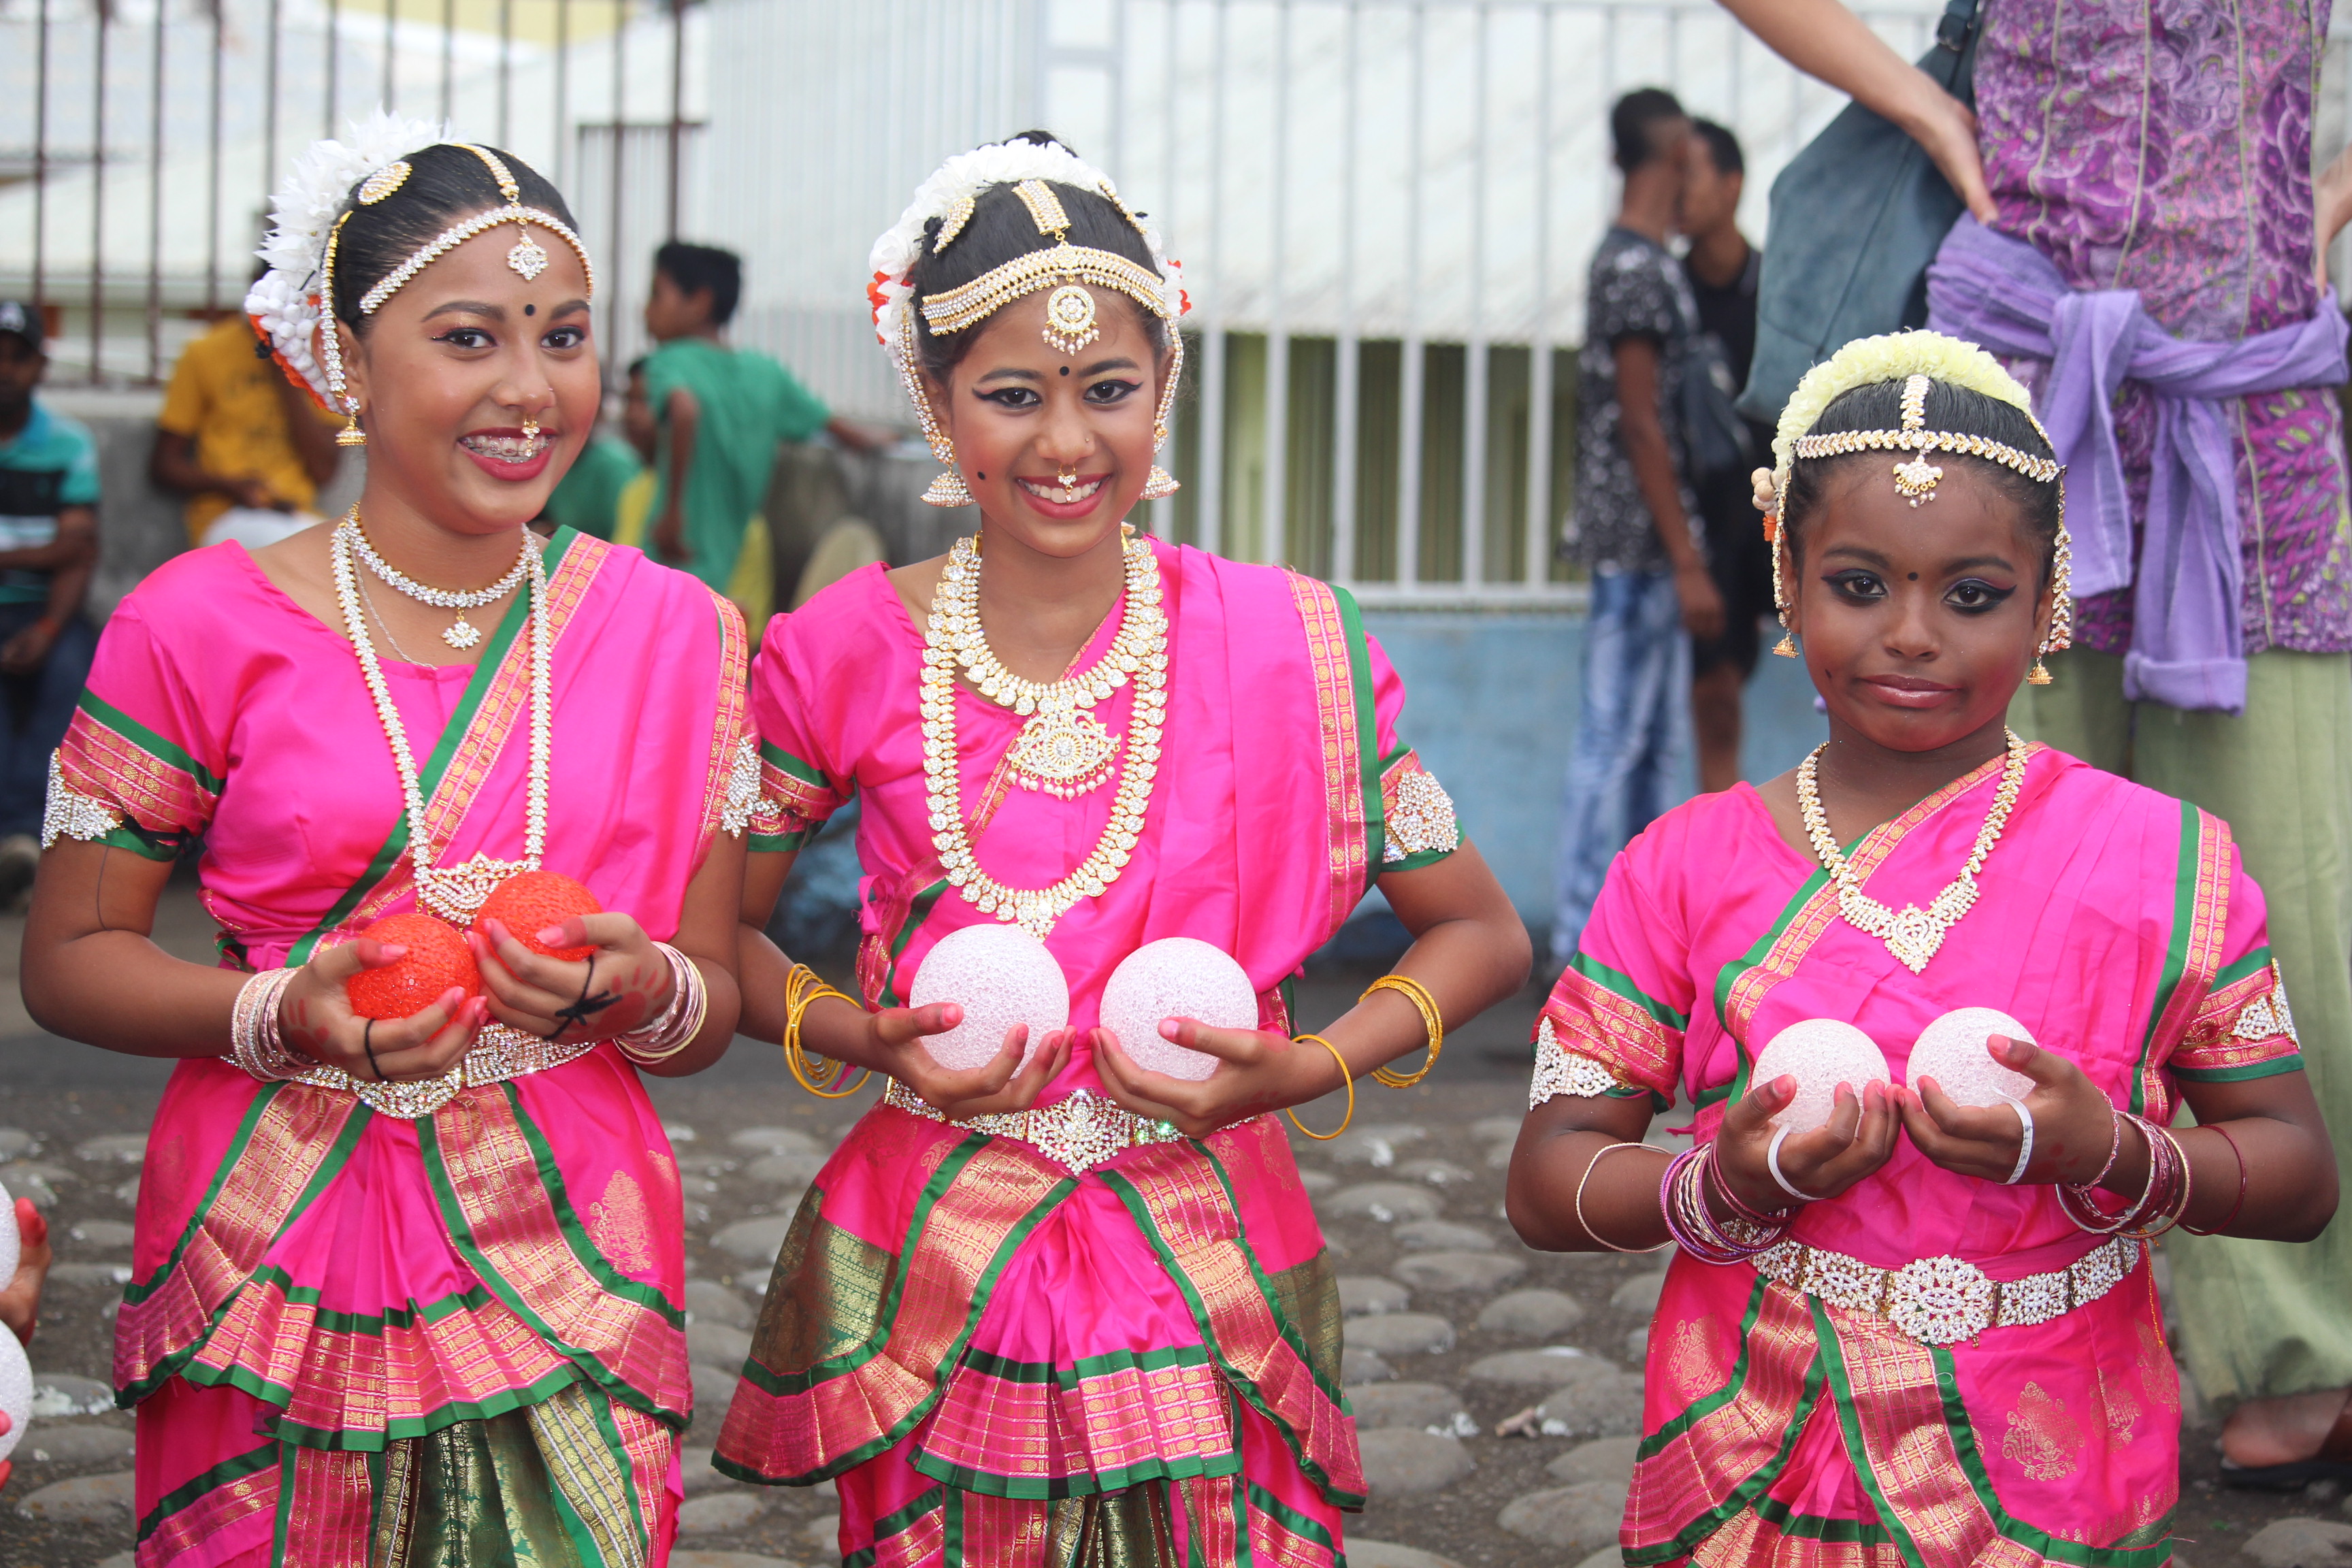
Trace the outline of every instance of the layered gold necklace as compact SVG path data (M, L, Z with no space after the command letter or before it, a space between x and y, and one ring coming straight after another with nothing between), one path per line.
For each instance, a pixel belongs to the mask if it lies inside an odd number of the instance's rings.
M1891 954L1917 974L1937 952L1948 931L1973 907L1979 891L1976 878L1999 838L2018 797L2028 756L2026 743L2013 731L2007 731L2007 755L1995 799L1958 877L1937 894L1926 909L1907 905L1899 912L1867 895L1829 828L1817 785L1817 764L1828 743L1810 753L1798 769L1797 788L1802 819L1813 849L1836 886L1840 914L1852 926L1884 942Z
M1125 868L1139 838L1160 754L1169 658L1159 566L1149 542L1130 536L1122 544L1126 580L1120 627L1105 657L1090 668L1052 684L1029 681L1007 671L986 644L978 608L979 552L972 540L959 541L951 552L928 623L920 689L929 821L947 879L977 909L1042 937L1080 900L1101 895ZM1029 718L1007 759L1016 781L1067 799L1090 790L1116 773L1118 779L1108 820L1094 848L1070 874L1046 888L1015 888L991 876L979 866L961 810L956 723L956 672L967 670L984 697ZM1090 711L1095 703L1127 683L1135 688L1122 766L1118 742Z

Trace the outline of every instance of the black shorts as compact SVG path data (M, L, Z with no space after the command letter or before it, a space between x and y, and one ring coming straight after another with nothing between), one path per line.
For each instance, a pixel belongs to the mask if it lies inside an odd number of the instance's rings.
M1703 675L1727 662L1737 665L1744 679L1753 675L1761 652L1761 622L1772 613L1771 548L1763 537L1762 517L1753 506L1751 479L1745 474L1731 474L1704 487L1699 495L1711 575L1726 605L1726 629L1720 637L1693 642L1693 675Z

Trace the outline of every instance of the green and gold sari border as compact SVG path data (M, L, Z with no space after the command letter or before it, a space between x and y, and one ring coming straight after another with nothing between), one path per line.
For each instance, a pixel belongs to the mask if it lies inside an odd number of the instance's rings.
M226 1156L221 1161L213 1183L167 1261L145 1281L126 1288L123 1306L140 1305L173 1275L252 1138L263 1113L278 1094L292 1090L293 1085L280 1082L257 1094ZM173 1376L194 1372L194 1360L254 1280L250 1274L227 1291L206 1318L205 1327L185 1344L163 1358L148 1376L116 1391L115 1403L119 1408L131 1408L158 1390ZM341 1173L374 1112L356 1101L320 1163L278 1226L277 1236L294 1225Z
M1139 1352L1124 1350L1077 1359L1066 1367L1049 1363L1018 1361L982 1350L968 1351L962 1363L966 1368L1009 1383L1030 1385L1054 1384L1071 1391L1087 1379L1127 1372L1156 1372L1172 1368L1208 1366L1212 1359L1206 1344L1156 1348Z
M911 1461L914 1469L957 1490L1013 1500L1048 1501L1113 1492L1154 1480L1178 1481L1196 1478L1218 1478L1239 1474L1243 1464L1238 1451L1210 1455L1188 1455L1171 1459L1150 1458L1106 1471L1082 1473L1061 1477L1012 1476L950 1463L919 1451Z
M2137 1059L2130 1078L2128 1110L2135 1114L2145 1112L2147 1069L2170 1003L2187 970L2189 950L2194 921L2201 834L2199 809L2184 801L2179 804L2181 821L2176 858L2174 913L2164 958Z
M256 1447L218 1463L163 1496L139 1522L134 1541L144 1542L173 1515L185 1510L211 1492L276 1467L279 1462L279 1444L269 1439Z
M1234 1184L1224 1165L1205 1142L1192 1141L1216 1177L1234 1218L1236 1228L1235 1245L1247 1265L1251 1279L1272 1317L1281 1339L1297 1354L1318 1392L1341 1412L1351 1414L1342 1384L1322 1374L1300 1331L1283 1308L1279 1295L1248 1240ZM1214 1336L1202 1322L1204 1339L1213 1347Z
M1568 967L1590 982L1643 1010L1663 1026L1679 1032L1688 1029L1688 1016L1645 994L1630 976L1581 950L1570 960Z
M420 773L419 791L428 802L436 793L479 710L498 679L530 616L530 595L516 594L484 649L482 657ZM307 963L322 940L338 928L391 873L407 848L408 821L404 811L365 869L311 929L295 942L284 962L290 967ZM561 528L546 546L542 559L551 578L579 535L569 528Z
M1378 743L1377 714L1368 636L1358 603L1350 591L1338 584L1328 584L1341 623L1350 674L1360 761L1366 864L1365 890L1369 892L1384 870L1385 832L1385 804L1381 784L1381 766Z
M473 1230L441 1148L436 1121L428 1116L414 1122L429 1184L453 1244L480 1280L545 1343L605 1393L679 1430L687 1426L690 1412L664 1407L654 1395L636 1387L596 1353L565 1341L493 1264ZM525 1112L514 1083L498 1085L508 1100L519 1131L533 1152L536 1169L566 1245L593 1282L606 1293L657 1313L672 1327L683 1329L684 1310L671 1304L657 1288L622 1276L594 1247L572 1207L550 1146Z
M1308 1453L1302 1436L1274 1406L1260 1385L1234 1363L1218 1343L1212 1312L1195 1283L1187 1275L1158 1226L1142 1194L1121 1173L1105 1169L1101 1178L1124 1205L1183 1297L1205 1342L1211 1346L1225 1380L1279 1432L1304 1475L1338 1506L1361 1508L1366 1499L1337 1487L1324 1466ZM1314 1385L1344 1415L1349 1411L1343 1395L1328 1383L1315 1366L1294 1326L1285 1318L1244 1237L1237 1237L1237 1244L1249 1263L1255 1285L1265 1300L1280 1338L1297 1354ZM1231 1203L1231 1184L1221 1164L1210 1156L1212 1167Z
M169 768L184 773L204 792L216 796L224 791L226 784L189 752L85 687L77 700L77 707L95 722Z
M922 889L909 903L908 914L887 946L884 962L880 994L875 1005L882 1008L898 1007L906 1005L895 988L896 969L915 935L952 885L943 878Z
M1741 1348L1725 1386L1714 1393L1702 1396L1679 1414L1668 1419L1655 1433L1645 1436L1636 1447L1635 1463L1651 1458L1699 1421L1737 1398L1744 1388L1751 1365L1751 1337L1770 1289L1770 1282L1759 1274L1757 1278L1738 1330Z
M2305 1062L2301 1051L2243 1066L2205 1068L2173 1067L2169 1069L2179 1081L2193 1083L2219 1083L2246 1081L2305 1070Z
M910 1529L923 1519L943 1510L947 1497L947 1488L936 1485L919 1494L908 1504L874 1522L874 1537L877 1544L848 1554L844 1560L844 1568L873 1568L879 1542L894 1538Z
M1785 1470L1798 1441L1817 1405L1826 1382L1822 1359L1816 1355L1807 1371L1805 1380L1778 1448L1768 1459L1715 1506L1696 1516L1671 1540L1647 1548L1624 1550L1623 1558L1630 1568L1644 1568L1686 1554L1740 1513L1753 1508Z
M2211 989L2218 991L2252 977L2273 963L2273 954L2270 944L2263 943L2218 973L2211 984Z
M1287 1504L1258 1484L1250 1481L1244 1489L1245 1502L1291 1534L1335 1554L1339 1552L1339 1543L1323 1524ZM1337 1562L1344 1568L1344 1557Z
M963 1323L939 1359L928 1391L906 1414L882 1433L807 1472L792 1476L767 1475L719 1454L714 1456L713 1466L731 1478L758 1485L813 1485L837 1475L889 1449L926 1418L943 1394L950 1372L959 1363L1005 1269L1032 1232L1078 1188L1077 1178L1069 1175L1055 1183L1028 1212L1013 1225L976 1281ZM753 1359L746 1359L740 1377L772 1398L803 1395L820 1384L854 1373L886 1349L911 1258L934 1208L959 1173L994 1139L976 1132L951 1151L926 1185L903 1240L887 1296L877 1313L877 1331L863 1344L798 1373L777 1375Z
M191 1365L182 1375L192 1385L233 1388L273 1407L278 1413L269 1418L269 1432L283 1445L317 1451L381 1453L390 1442L425 1436L465 1422L484 1420L544 1401L583 1378L582 1370L567 1362L531 1382L467 1400L450 1400L415 1415L394 1418L380 1428L323 1427L294 1420L284 1413L298 1391L257 1375L243 1366Z
M2103 1549L2061 1540L2012 1518L2000 1504L1985 1469L1958 1385L1956 1363L1948 1349L1924 1346L1936 1368L1946 1427L1969 1490L1998 1534L2049 1561L2069 1564L2073 1568L2159 1568L2170 1554L2168 1539L2139 1548ZM1808 1297L1822 1364L1826 1367L1845 1446L1856 1473L1893 1544L1911 1568L1930 1568L1915 1537L1890 1500L1865 1446L1842 1342L1822 1302Z

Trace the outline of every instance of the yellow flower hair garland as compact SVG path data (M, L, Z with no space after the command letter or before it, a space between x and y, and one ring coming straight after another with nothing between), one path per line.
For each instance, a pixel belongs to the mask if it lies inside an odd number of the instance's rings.
M1985 350L1972 343L1937 332L1922 330L1856 339L1806 374L1780 415L1773 445L1774 516L1790 476L1797 441L1811 430L1832 401L1855 387L1925 374L1937 381L1973 390L2016 407L2032 418L2031 398L2025 388Z

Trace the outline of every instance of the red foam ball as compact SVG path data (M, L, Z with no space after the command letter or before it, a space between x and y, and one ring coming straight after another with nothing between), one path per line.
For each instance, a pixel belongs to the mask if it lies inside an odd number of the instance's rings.
M515 939L538 954L567 962L583 961L595 951L593 944L552 949L539 940L541 931L558 926L572 916L603 912L603 906L586 886L562 874L544 870L520 873L505 880L490 893L476 917L475 931L489 942L488 921L495 920L503 923Z
M482 985L478 967L461 933L442 920L419 911L391 916L368 926L360 935L381 942L406 948L404 957L386 966L362 970L346 984L347 997L354 1012L361 1016L381 1020L409 1017L433 1004L454 985L469 996L478 994Z

